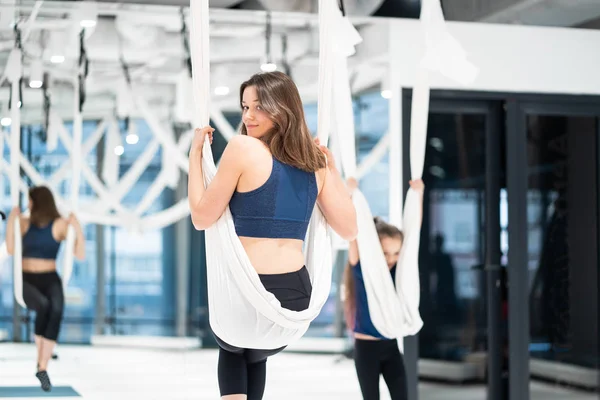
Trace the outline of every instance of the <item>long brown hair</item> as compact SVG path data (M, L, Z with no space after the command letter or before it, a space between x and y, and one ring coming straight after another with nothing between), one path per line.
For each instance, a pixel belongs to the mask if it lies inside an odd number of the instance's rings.
M350 263L347 263L343 276L344 293L344 313L348 329L354 329L355 323L356 304L355 289L355 281ZM385 237L398 238L403 242L404 240L404 235L402 231L395 226L387 223L378 217L374 217L375 226L380 240Z
M60 213L58 212L52 192L46 186L38 186L30 189L29 192L29 198L31 199L32 205L30 212L30 223L37 226L44 226L56 219L61 217Z
M259 139L264 141L270 149L273 157L282 162L308 172L314 172L326 166L326 161L325 157L319 148L314 142L306 123L304 111L298 89L290 77L279 71L254 74L249 80L242 83L240 90L240 106L242 102L244 90L248 87L252 86L256 88L259 102L274 124L274 128ZM246 127L243 123L239 132L243 135L247 135Z

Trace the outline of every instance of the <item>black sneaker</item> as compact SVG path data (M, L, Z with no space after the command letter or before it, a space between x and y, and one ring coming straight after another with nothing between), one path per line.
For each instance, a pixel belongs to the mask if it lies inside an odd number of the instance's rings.
M46 371L37 371L36 376L40 382L41 383L41 387L43 391L47 392L51 391L52 386L48 375Z

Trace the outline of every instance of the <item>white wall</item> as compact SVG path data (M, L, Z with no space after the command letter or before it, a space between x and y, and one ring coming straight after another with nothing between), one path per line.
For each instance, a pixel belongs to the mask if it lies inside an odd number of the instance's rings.
M479 67L480 72L476 81L467 89L438 74L431 77L431 87L437 89L463 89L467 90L569 94L600 94L600 31L576 29L490 24L447 22L448 30L462 44L468 55L469 60ZM412 87L415 78L417 63L424 54L424 45L419 20L390 20L391 37L390 44L391 55L402 87Z

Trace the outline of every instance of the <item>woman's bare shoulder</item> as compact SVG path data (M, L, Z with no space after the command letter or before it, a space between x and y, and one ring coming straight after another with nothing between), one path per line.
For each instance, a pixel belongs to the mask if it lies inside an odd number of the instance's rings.
M52 233L55 240L60 241L65 239L66 237L67 232L69 223L67 219L62 217L59 217L54 220L54 223L52 229Z
M234 162L250 168L258 162L262 162L271 156L270 150L264 142L258 139L245 135L238 135L231 138L222 157L227 157L228 162Z
M27 216L21 215L20 214L19 219L21 234L24 235L28 231L30 224L30 218Z
M62 217L59 217L54 220L54 224L60 226L64 226L68 225L68 221L67 219Z
M258 139L245 135L236 135L230 139L226 148L231 148L236 150L241 149L246 149L258 147L265 147L264 143Z
M224 151L223 156L230 162L238 162L251 161L258 155L270 154L270 151L264 143L258 139L244 135L237 135L230 139Z

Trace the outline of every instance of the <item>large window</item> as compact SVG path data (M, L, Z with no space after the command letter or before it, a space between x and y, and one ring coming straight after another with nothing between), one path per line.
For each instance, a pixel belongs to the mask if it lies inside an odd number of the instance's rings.
M82 261L74 260L72 276L65 294L65 320L60 339L68 341L85 341L91 331L95 310L95 302L96 266L94 254L96 250L95 231L92 226L84 226L86 241L86 259ZM69 154L60 139L55 150L49 151L45 142L45 134L40 125L24 125L22 129L22 151L26 158L39 173L42 179L48 182L52 181L58 205L64 217L68 217L71 179L70 169L68 168ZM7 329L12 337L12 319L14 299L13 286L12 256L4 260L1 271L2 287L2 303L0 308L1 328ZM10 181L7 175L3 176L3 189L5 194L2 201L2 208L7 214L15 205L10 203ZM82 179L80 190L80 202L87 205L94 197L90 186ZM24 310L27 322L22 331L25 340L32 340L33 328L33 313ZM88 140L97 128L97 121L86 121L83 126L83 141ZM82 161L94 172L96 167L96 153L94 148ZM64 245L58 253L57 265L58 271L62 273L64 258ZM26 209L28 198L27 194L21 194L21 210ZM30 187L37 184L27 176L21 177ZM10 161L10 149L5 146L4 157L6 161ZM65 128L72 135L72 123L66 121ZM64 174L65 179L55 179L65 168L68 173ZM2 224L2 238L4 239L6 224ZM63 199L62 205L58 200Z
M105 306L105 332L112 334L173 336L175 323L175 282L174 247L171 241L173 234L172 226L157 230L139 231L134 228L120 227L104 227ZM154 137L146 122L142 120L133 120L129 123L135 124L139 141L133 145L123 141L124 151L120 158L119 176L123 178L148 149L155 149L152 161L121 201L122 206L135 211L144 202L158 176L163 172L163 153L161 147L153 145ZM159 212L173 205L176 199L174 191L178 182L175 178L174 186L164 188L141 215L146 216ZM173 166L167 163L167 167Z
M357 159L358 165L372 151L375 146L388 132L389 101L382 97L378 91L357 97L354 101ZM369 204L372 214L387 219L389 212L389 158L387 154L367 173L360 183L360 189L364 194Z
M12 258L5 256L0 262L0 340L6 337L11 338L13 327L12 323L13 301ZM10 183L8 175L4 171L0 171L0 190L2 194L0 197L0 209L8 216L12 206L10 203ZM6 221L0 221L0 242L4 242L6 231ZM4 146L2 157L4 161L9 162L9 150L8 146ZM2 134L6 132L3 127L0 127Z
M104 299L107 332L125 334L143 334L172 335L174 323L174 275L172 246L165 246L165 235L171 228L140 232L124 228L106 227L101 229L103 241L97 237L98 230L96 224L86 224L85 218L81 217L86 239L86 260L75 261L72 277L65 293L66 299L65 317L60 340L64 342L88 342L93 331L96 316L98 252L103 254L105 276ZM23 126L22 151L45 180L50 179L69 159L69 155L60 139L56 150L49 152L44 141L42 129L38 126L31 127ZM124 124L121 120L120 129L124 151L119 157L118 176L123 177L151 144L153 136L145 122L135 120L139 142L127 144ZM150 164L130 190L126 191L120 203L133 210L146 195L162 168L162 150L157 146ZM0 273L2 292L0 308L0 329L6 329L12 337L13 294L12 289L12 258L8 257L3 263ZM86 178L82 176L80 191L81 210L96 212L107 208L89 185ZM149 205L143 215L151 214L171 206L175 200L174 189L166 187ZM106 176L97 170L98 160L97 151L115 152L102 141L83 160L93 174L102 178ZM52 185L56 195L65 200L66 208L70 208L69 202L71 178L67 173L65 179ZM12 207L9 196L10 183L6 176L2 183L5 195L2 199L1 208L7 213ZM97 128L97 121L85 121L83 132L83 142L89 139ZM30 318L23 331L25 340L31 340L34 318ZM57 266L61 274L64 257L64 245L58 255ZM108 190L113 192L118 191L118 187L106 182ZM72 122L65 122L65 129L72 134ZM5 146L4 157L9 161L9 149ZM6 225L2 224L0 231L3 238ZM25 311L26 316L33 317L33 312ZM22 201L26 204L26 196L22 196ZM35 184L25 178L29 185Z

